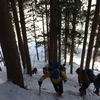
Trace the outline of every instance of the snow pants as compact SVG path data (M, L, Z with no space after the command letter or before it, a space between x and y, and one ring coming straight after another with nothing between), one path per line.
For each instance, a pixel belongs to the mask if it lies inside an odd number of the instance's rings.
M87 84L82 84L82 85L79 90L81 94L82 95L86 95L86 89L90 86Z
M79 86L81 84L80 79L80 75L78 73L78 80Z
M53 83L54 88L56 92L60 95L63 93L63 81L58 84Z

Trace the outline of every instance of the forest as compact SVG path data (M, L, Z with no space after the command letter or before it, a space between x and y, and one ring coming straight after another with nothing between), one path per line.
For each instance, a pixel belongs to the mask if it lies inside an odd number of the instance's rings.
M83 69L84 59L86 48L87 47L88 48L86 61L85 66L85 68L89 68L90 64L91 56L93 56L93 58L92 69L94 69L94 62L98 60L99 52L100 25L99 15L100 9L100 0L96 0L96 1L97 2L93 3L94 0L1 0L0 5L0 45L2 49L3 57L2 59L5 63L6 68L7 72L7 79L12 81L15 84L19 85L19 86L24 88L24 84L22 68L27 70L27 75L28 73L31 77L32 75L31 70L32 68L30 59L28 43L32 42L33 41L35 42L36 56L38 61L40 59L38 49L42 44L44 48L44 54L45 62L47 62L51 63L57 61L61 63L61 59L63 58L64 59L64 63L66 63L67 55L70 55L69 66L70 64L70 73L73 74L73 59L74 55L78 53L77 50L79 46L79 45L83 45L82 49L81 60L80 68ZM93 51L93 55L92 54Z

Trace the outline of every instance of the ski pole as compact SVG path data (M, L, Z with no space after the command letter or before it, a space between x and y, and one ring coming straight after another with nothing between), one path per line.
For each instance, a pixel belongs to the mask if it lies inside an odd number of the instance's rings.
M41 85L39 85L39 95L41 95Z
M83 100L85 99L85 96L83 96Z

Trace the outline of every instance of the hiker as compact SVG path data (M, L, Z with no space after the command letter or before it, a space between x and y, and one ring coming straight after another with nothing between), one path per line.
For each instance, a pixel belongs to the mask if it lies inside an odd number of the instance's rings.
M60 69L65 72L66 75L66 72L65 63L59 66L62 67Z
M94 93L99 96L100 83L100 72L96 77L94 81L94 85L96 90L95 89Z
M63 89L63 79L65 83L66 81L67 83L67 77L65 73L61 70L60 69L60 63L59 62L55 62L53 63L52 63L50 71L49 71L40 78L38 82L39 86L41 86L43 80L49 77L50 78L55 90L56 91L58 96L61 97L62 97Z
M35 74L33 73L37 74L37 68L36 67L32 70L32 74Z
M46 64L44 68L43 66L43 74L45 74L52 69L49 67L53 64L49 62L49 64Z
M47 64L44 68L43 66L43 74L46 74L48 71L48 67Z
M79 86L81 86L80 79L80 75L81 71L80 67L76 69L76 74L77 72L78 78L77 76L78 80Z
M43 67L43 74L45 74L52 69L51 68L52 63L50 61L49 63L44 66L46 67Z
M82 70L80 74L80 79L81 87L79 89L81 98L82 97L85 95L86 95L86 90L89 86L90 85L90 81L87 73L86 70Z

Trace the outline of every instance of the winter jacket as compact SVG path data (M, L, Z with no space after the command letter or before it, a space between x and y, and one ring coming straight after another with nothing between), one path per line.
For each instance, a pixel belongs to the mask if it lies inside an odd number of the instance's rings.
M47 78L50 77L51 81L56 84L58 84L63 80L67 80L67 76L66 76L65 72L58 69L58 71L61 71L58 73L62 73L60 74L61 76L57 79L52 79L51 76L52 71L50 71L45 74L41 77L39 81L42 81Z
M88 85L90 85L90 81L88 75L85 70L82 70L82 71L80 75L80 83Z

